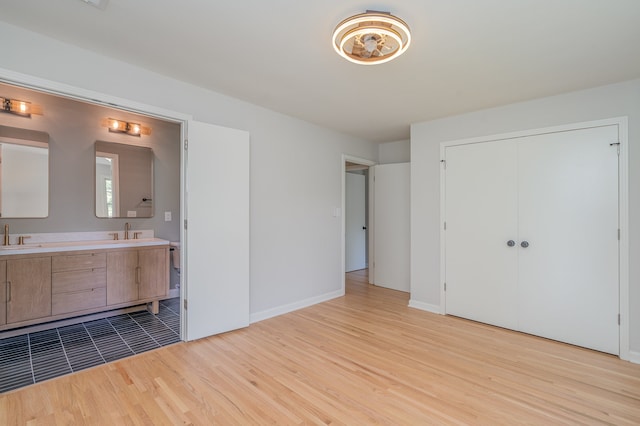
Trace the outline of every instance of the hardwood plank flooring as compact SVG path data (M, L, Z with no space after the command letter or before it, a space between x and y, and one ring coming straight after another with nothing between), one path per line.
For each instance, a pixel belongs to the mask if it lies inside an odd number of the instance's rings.
M431 314L407 307L408 294L367 285L365 272L348 273L346 296L255 324L245 329L187 343L181 343L12 392L0 396L0 424L194 424L201 425L258 424L379 424L402 425L430 424L511 425L595 424L640 425L640 367L608 355L453 317Z

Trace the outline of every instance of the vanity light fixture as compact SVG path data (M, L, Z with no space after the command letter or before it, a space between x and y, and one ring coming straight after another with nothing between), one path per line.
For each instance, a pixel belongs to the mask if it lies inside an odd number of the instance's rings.
M107 120L109 132L121 133L125 133L129 135L139 137L143 134L146 135L150 135L151 129L143 126L138 123L128 122L121 120L109 118Z
M32 110L30 102L13 99L5 98L0 97L1 110L6 113L10 113L26 117L31 117Z
M358 64L370 65L384 63L392 60L403 54L409 47L411 40L411 35L408 25L402 20L392 15L388 12L382 12L368 10L366 13L355 15L344 20L334 30L332 39L334 48L337 53L349 61Z

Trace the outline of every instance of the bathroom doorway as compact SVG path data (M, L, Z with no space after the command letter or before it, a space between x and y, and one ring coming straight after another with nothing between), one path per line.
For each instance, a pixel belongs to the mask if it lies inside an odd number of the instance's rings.
M351 163L346 164L345 205L345 272L367 269L368 265L368 249L367 244L369 235L367 214L368 210L367 206L368 196L368 167Z
M374 181L369 169L377 163L361 158L343 155L342 162L342 210L343 214L342 231L343 289L346 282L346 273L360 270L365 272L369 282L373 279L373 271L371 260L374 254L373 250L374 236L372 231L374 224L373 207L373 189Z

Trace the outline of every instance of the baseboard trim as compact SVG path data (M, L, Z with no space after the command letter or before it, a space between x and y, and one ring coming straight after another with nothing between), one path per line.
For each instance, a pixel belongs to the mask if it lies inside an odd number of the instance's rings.
M640 352L634 351L629 351L628 354L629 356L627 360L632 363L636 364L640 364Z
M304 308L320 303L336 298L344 296L344 289L332 292L295 302L277 307L250 314L250 323L254 323L288 313Z
M411 299L410 300L408 306L417 309L437 314L441 314L441 310L439 305L435 305L422 302Z

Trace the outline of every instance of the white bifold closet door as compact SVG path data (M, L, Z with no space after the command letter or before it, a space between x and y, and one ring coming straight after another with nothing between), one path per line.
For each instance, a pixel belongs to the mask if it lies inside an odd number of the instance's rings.
M187 218L185 264L186 299L188 303L186 311L186 340L192 340L248 326L250 321L249 278L249 132L192 121L188 124L188 145L186 167L186 214Z
M490 142L447 147L445 179L446 257L446 312L455 315L614 354L619 354L618 314L619 310L618 225L618 157L616 147L610 144L618 141L618 126L605 126Z

